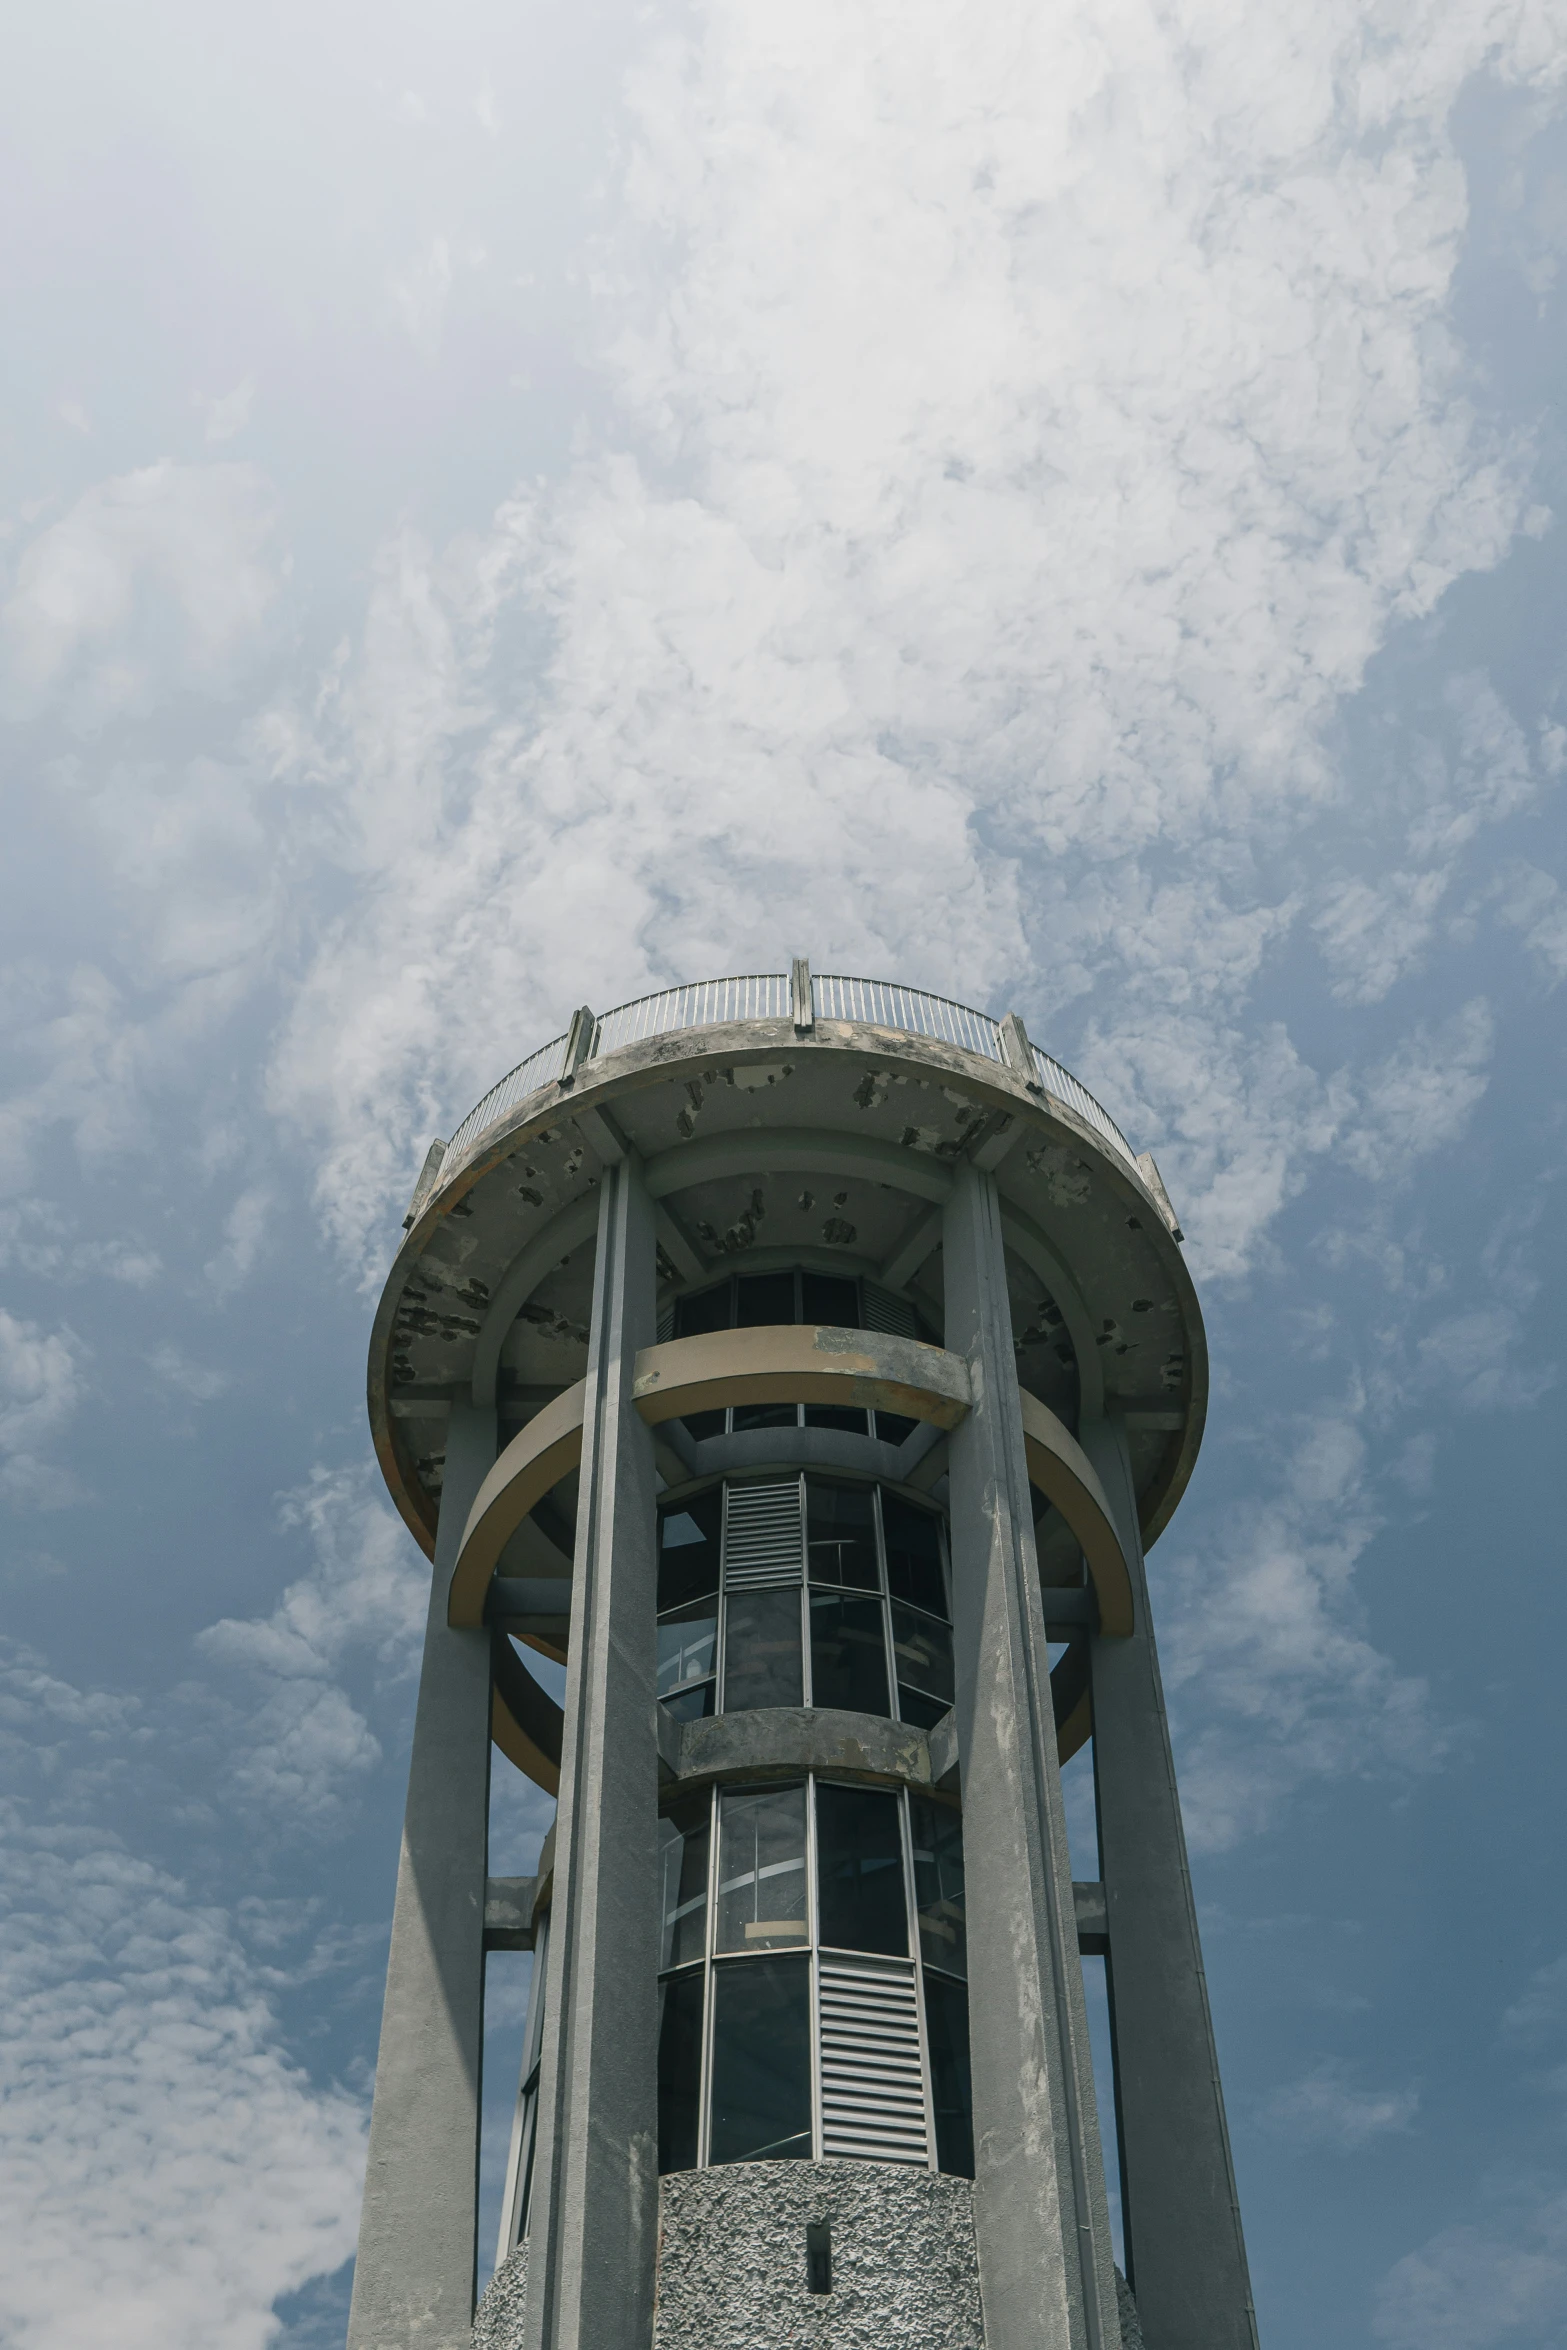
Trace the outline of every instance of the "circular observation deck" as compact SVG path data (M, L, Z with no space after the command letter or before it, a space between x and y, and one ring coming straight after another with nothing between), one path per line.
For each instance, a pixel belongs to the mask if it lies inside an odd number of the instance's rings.
M907 1341L942 1339L941 1210L961 1156L993 1170L1000 1194L1019 1382L1069 1430L1107 1410L1125 1418L1144 1545L1166 1525L1195 1464L1207 1402L1207 1343L1173 1211L1151 1157L1137 1157L1113 1120L1061 1066L1029 1043L1022 1026L909 988L795 969L674 988L599 1017L581 1010L566 1033L518 1064L428 1156L373 1323L367 1397L375 1445L394 1501L423 1547L433 1555L449 1407L458 1398L497 1408L503 1441L584 1378L601 1169L628 1146L638 1154L658 1209L660 1337L673 1336L679 1301L743 1273L811 1273L857 1284L861 1323ZM722 1460L660 1459L666 1485L779 1449L729 1425ZM869 1464L895 1476L891 1451Z

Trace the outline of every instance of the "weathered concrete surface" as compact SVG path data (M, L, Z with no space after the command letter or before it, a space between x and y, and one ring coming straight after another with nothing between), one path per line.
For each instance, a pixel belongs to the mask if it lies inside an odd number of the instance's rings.
M490 1745L489 1635L448 1627L446 1592L462 1523L496 1450L495 1413L461 1406L451 1413L439 1531L415 1724L372 2112L367 2170L348 2333L350 2350L460 2350L471 2326L475 2269Z
M923 1788L932 1784L927 1735L914 1726L842 1710L790 1707L736 1711L681 1725L678 1771L680 1782L701 1784L733 1775L792 1776L806 1769Z
M883 2165L767 2163L676 2174L663 2180L655 2350L978 2350L985 2350L972 2222L972 2186L967 2180ZM528 2252L525 2243L499 2269L479 2305L473 2332L474 2350L519 2350ZM805 2227L825 2219L831 2230L832 2291L814 2295L806 2287ZM1117 2273L1122 2350L1147 2350L1131 2293Z
M943 1225L947 1339L969 1362L975 1404L949 1440L955 1660L967 1897L976 2234L991 2350L1114 2350L1118 2331L1108 2215L1053 1715L1049 1657L1009 1321L995 1178L966 1165L958 1169Z

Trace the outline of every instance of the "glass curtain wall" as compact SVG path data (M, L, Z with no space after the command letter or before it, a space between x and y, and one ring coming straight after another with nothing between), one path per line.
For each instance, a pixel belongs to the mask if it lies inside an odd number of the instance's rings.
M961 1819L955 1806L909 1792L849 1785L808 1775L794 1782L722 1788L675 1803L661 1819L662 1939L659 1993L659 2162L661 2172L743 2161L843 2157L895 2161L972 2176Z
M679 1719L698 1719L720 1711L803 1705L861 1712L931 1727L954 1702L947 1553L940 1515L883 1486L808 1473L767 1480L731 1480L661 1507L659 1521L658 1695Z

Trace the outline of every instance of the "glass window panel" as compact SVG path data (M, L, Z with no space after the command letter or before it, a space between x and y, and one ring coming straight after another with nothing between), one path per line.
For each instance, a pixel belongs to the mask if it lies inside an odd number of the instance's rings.
M736 1434L759 1429L797 1426L799 1407L793 1404L762 1404L733 1407L733 1429Z
M786 2158L810 2159L812 2151L809 2041L810 2030L809 1959L803 1955L725 1964L715 1968L710 2158L713 2163Z
M853 1410L842 1407L808 1406L804 1408L804 1423L807 1427L822 1428L864 1436L868 1433L868 1415L862 1410Z
M724 1434L726 1415L723 1409L711 1411L686 1414L682 1423L693 1440L698 1442Z
M942 1701L943 1711L954 1699L952 1636L948 1625L894 1602L891 1611L895 1671L899 1682L909 1684Z
M801 1276L802 1304L802 1320L807 1324L855 1328L860 1326L858 1284L852 1279L803 1272Z
M710 1718L716 1710L716 1682L711 1680L691 1685L663 1701L666 1711L681 1722ZM923 1717L905 1712L904 1719L923 1722Z
M661 1940L660 1967L666 1969L697 1960L705 1955L711 1797L704 1795L676 1806L658 1820L661 1899Z
M676 1335L682 1338L730 1327L730 1285L727 1279L718 1285L677 1300L675 1311Z
M920 1424L916 1419L881 1411L875 1414L875 1432L880 1440L895 1445L902 1445Z
M716 1486L659 1512L658 1608L662 1611L717 1592L722 1509L722 1489Z
M803 1700L800 1593L798 1587L729 1594L726 1613L723 1704L726 1711L779 1706L799 1706Z
M927 1974L924 1985L928 2043L930 2054L938 2165L941 2171L971 2178L974 2174L974 2160L966 1984Z
M806 1823L804 1786L728 1792L721 1799L716 1950L734 1952L800 1947L808 1939L806 1895Z
M820 1934L822 1946L903 1956L908 1954L907 1914L898 1795L867 1789L819 1783L816 1789Z
M881 1599L861 1598L814 1590L810 1594L812 1706L839 1709L886 1717L890 1712Z
M925 1964L958 1976L966 1976L966 1931L961 1814L954 1808L911 1796L910 1809L915 1895L922 1955Z
M693 2168L697 2165L704 1971L699 1968L659 1983L658 2080L658 2167L661 2174Z
M795 1293L793 1272L740 1276L736 1283L737 1295L736 1327L750 1327L794 1324L795 1319Z
M688 1685L711 1679L716 1671L717 1597L674 1611L660 1618L657 1627L656 1695L668 1703Z
M903 1722L929 1730L939 1722L950 1709L946 1704L918 1690L898 1684L898 1715ZM679 1718L688 1718L683 1712Z
M808 1568L811 1581L870 1589L879 1588L875 1538L873 1488L848 1484L812 1476L806 1479Z
M887 1558L888 1586L891 1594L946 1620L949 1612L942 1569L939 1519L934 1515L882 1491L883 1525Z

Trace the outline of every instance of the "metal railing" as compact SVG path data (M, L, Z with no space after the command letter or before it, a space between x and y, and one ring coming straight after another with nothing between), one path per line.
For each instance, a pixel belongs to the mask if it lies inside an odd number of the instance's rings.
M596 1018L582 1058L584 1063L650 1037L717 1024L789 1019L792 1005L790 973L736 975L654 992ZM849 1021L944 1042L995 1062L1005 1063L1000 1022L967 1005L903 985L838 974L819 974L811 978L811 1007L816 1019ZM453 1135L439 1170L442 1178L452 1172L484 1133L528 1098L564 1075L570 1030L538 1049L501 1079L466 1116ZM1040 1084L1136 1167L1136 1155L1118 1125L1071 1073L1038 1047L1031 1047Z

